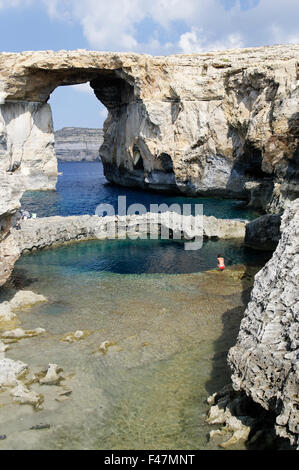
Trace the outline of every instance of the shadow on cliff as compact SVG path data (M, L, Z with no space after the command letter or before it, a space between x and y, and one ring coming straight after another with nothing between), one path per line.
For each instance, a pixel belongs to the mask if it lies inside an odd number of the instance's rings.
M272 250L266 253L261 251L260 266L256 267L248 265L245 266L245 270L241 277L242 289L237 306L223 313L222 318L223 328L221 336L215 341L214 348L213 368L210 379L206 385L206 389L209 394L213 394L227 384L231 383L231 372L227 363L227 355L230 348L236 344L241 322L250 297L255 275L266 263L272 256ZM236 171L245 175L262 181L264 177L269 179L269 175L265 174L262 170L262 157L261 152L249 144L244 147L244 155L235 163L232 172ZM285 168L284 174L287 181L298 181L299 177L299 144L297 139L299 138L299 113L294 113L289 120L289 135L294 139L294 151L293 158L289 160ZM230 129L231 136L233 137L234 151L237 151L239 140L235 134L234 130ZM236 297L232 295L232 304L236 302ZM229 275L225 272L220 274ZM218 302L221 302L221 295Z
M214 343L214 355L212 359L213 366L210 379L206 384L206 389L209 396L217 392L218 398L225 397L229 401L217 403L220 408L228 407L233 415L238 417L241 421L247 418L255 420L245 445L248 450L294 450L290 444L288 439L281 438L276 435L275 428L276 415L272 412L266 410L260 405L255 402L243 392L235 392L231 387L231 371L227 362L227 356L230 348L236 344L241 322L250 299L255 275L266 263L271 257L273 253L269 252L261 252L261 262L260 266L246 265L244 270L238 274L241 281L241 292L236 294L230 294L232 304L237 304L235 307L226 311L222 314L222 320L223 328L221 336ZM234 282L234 276L226 272L218 274L231 275L231 282ZM220 301L223 296L218 296Z
M236 307L230 309L223 313L222 318L223 329L220 337L215 341L214 346L213 367L210 379L206 384L206 389L209 394L210 395L218 391L224 386L231 383L231 372L227 363L227 355L230 348L236 344L237 338L239 331L241 321L250 298L252 286L249 286L249 280L253 285L254 270L252 266L246 266L244 271L241 275L242 290L238 296L238 300ZM237 297L235 293L229 296L232 300L232 304L236 303ZM227 272L219 273L219 276L226 276L231 275ZM219 302L221 302L223 295L219 296ZM231 282L234 282L232 277Z

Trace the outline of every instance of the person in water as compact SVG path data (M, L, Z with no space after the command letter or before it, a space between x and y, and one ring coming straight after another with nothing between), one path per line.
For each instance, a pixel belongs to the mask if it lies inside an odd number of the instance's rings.
M217 255L217 261L218 267L222 272L225 268L224 259L222 255L220 254Z

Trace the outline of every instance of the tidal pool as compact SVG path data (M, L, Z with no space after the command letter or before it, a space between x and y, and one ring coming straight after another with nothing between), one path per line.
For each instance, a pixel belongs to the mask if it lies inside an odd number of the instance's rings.
M19 312L20 326L25 329L40 327L47 329L45 335L20 341L11 345L5 356L21 360L29 365L31 375L53 362L63 368L64 384L73 391L62 403L56 400L62 387L32 384L32 389L44 394L43 410L33 411L30 405L15 405L8 399L0 405L0 434L6 434L7 438L0 442L1 449L218 449L219 441L208 439L208 432L213 428L205 423L208 408L207 397L229 382L229 371L226 365L227 350L234 344L256 271L265 263L269 255L251 250L234 241L206 242L199 252L184 252L183 243L171 241L128 240L114 241L84 242L47 250L24 256L17 262L14 274L14 285L1 291L0 300L8 299L14 294L15 286L45 295L50 302ZM61 341L64 336L77 330L88 331L88 336L72 343ZM229 268L223 272L214 271L218 251L224 254ZM32 426L43 423L51 425L46 430L30 430ZM106 340L107 348L104 352L100 346Z

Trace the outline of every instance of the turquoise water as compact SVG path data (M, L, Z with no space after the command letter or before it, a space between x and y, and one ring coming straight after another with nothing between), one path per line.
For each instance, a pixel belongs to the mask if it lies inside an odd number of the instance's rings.
M25 329L40 327L46 330L45 335L11 344L7 356L16 359L20 359L30 366L29 378L52 362L62 367L65 387L72 390L70 397L61 403L56 400L62 387L33 384L30 388L44 395L43 409L34 413L29 405L17 406L8 399L1 409L0 429L7 435L6 441L0 441L0 449L216 449L220 441L209 440L207 436L212 427L205 422L208 409L207 397L229 382L230 375L226 362L227 349L235 343L240 321L248 295L244 295L252 283L252 277L258 268L239 264L246 261L253 264L264 263L266 255L246 249L240 244L232 241L205 242L202 249L197 252L186 252L181 242L152 240L112 240L76 243L23 256L16 264L14 279L19 286L45 295L49 301L18 313L21 327ZM223 272L205 270L216 267L216 256L219 251L225 253L228 269ZM88 332L88 336L71 344L61 340L66 336L78 330ZM29 430L40 423L49 424L51 428L40 431ZM1 294L1 301L13 295L11 288ZM110 344L105 354L99 349L104 340ZM234 447L244 449L243 444Z
M169 205L175 203L180 205L184 204L203 204L204 215L213 215L219 218L238 218L251 220L258 215L252 210L244 207L244 202L227 199L205 198L197 198L174 196L152 192L147 192L140 190L120 187L108 183L103 174L103 168L101 162L59 162L58 166L63 175L59 175L56 191L41 191L25 193L22 199L22 206L33 212L37 213L39 217L58 215L66 216L71 215L94 214L98 204L103 203L111 204L117 212L117 196L127 196L127 206L137 202L145 206L148 211L151 204L158 204L165 203Z
M0 449L217 449L224 438L209 441L208 434L212 427L206 424L208 408L207 397L230 382L230 372L226 364L227 351L234 344L255 273L269 258L269 253L256 252L236 240L205 241L199 251L185 251L183 241L169 240L106 240L75 243L25 255L16 264L11 285L0 291L0 300L10 300L16 289L28 289L47 297L49 302L18 312L19 326L25 329L44 328L47 332L42 336L12 343L6 356L29 364L28 380L52 362L62 367L64 380L61 386L45 386L29 382L31 389L44 395L43 410L33 411L30 405L16 406L5 391L0 397L1 414L0 434L6 434L8 438L0 442ZM173 197L112 186L103 177L101 163L59 163L60 175L56 192L25 193L22 205L40 216L84 214L93 214L98 203L109 202L116 208L117 195L127 195L127 204L138 202L149 208L149 203L203 202L205 215L234 218L253 218L256 214L241 207L238 201ZM84 331L84 339L68 343L63 339L78 330ZM224 256L227 268L223 273L216 269L218 252ZM56 400L64 386L73 392L62 402ZM29 429L41 423L48 424L49 428L39 431ZM104 341L108 346L105 352L100 348ZM244 444L233 447L245 449Z
M62 268L69 277L74 273L97 273L101 275L106 273L131 274L163 273L168 274L184 274L201 272L217 268L217 256L219 252L224 256L226 266L241 264L252 265L259 265L266 262L269 258L269 253L256 251L244 245L237 240L204 241L203 246L200 250L188 251L184 250L184 242L173 240L129 240L122 240L90 241L63 246L52 249L34 253L29 256L25 256L16 265L17 272L20 267L39 266L42 272L49 270L49 276L52 269Z

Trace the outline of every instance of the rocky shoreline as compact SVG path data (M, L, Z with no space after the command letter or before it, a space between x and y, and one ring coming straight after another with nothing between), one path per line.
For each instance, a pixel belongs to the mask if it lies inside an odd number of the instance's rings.
M289 398L295 396L295 368L292 373L289 366L296 367L296 326L298 319L294 309L294 318L283 319L289 315L288 305L295 305L296 299L295 277L292 269L296 269L298 245L291 237L292 233L298 229L298 200L284 214L281 227L282 236L271 261L256 275L251 300L244 315L237 344L229 353L229 363L235 372L233 376L233 385L209 398L208 402L212 406L207 421L212 425L218 423L226 426L218 431L211 431L211 439L227 438L221 444L224 448L250 439L251 445L265 437L264 421L269 425L267 441L269 446L274 445L276 440L273 423L268 417L276 415L277 434L290 440L291 445L297 445L295 428L297 424L296 400ZM115 226L120 219L124 234L136 235L141 233L148 234L152 213L139 216L115 217L82 216L66 217L54 217L22 221L21 230L13 230L11 235L15 238L14 242L19 254L71 242L92 239L105 239L114 234ZM256 387L256 382L248 382L248 373L244 377L243 370L248 372L247 355L250 350L263 352L263 340L259 346L259 338L264 338L265 335L253 336L255 342L249 350L245 343L245 351L238 351L244 340L243 332L253 328L247 325L248 321L253 322L259 321L263 329L266 322L260 314L256 319L255 292L264 292L271 313L272 307L271 300L266 287L258 284L258 279L265 279L264 272L272 262L276 267L282 264L276 261L277 256L282 257L290 270L289 276L293 291L289 291L287 302L280 306L278 322L284 327L284 333L281 329L271 330L275 336L270 338L271 345L279 345L274 364L272 360L273 346L269 351L269 339L266 334L265 351L271 356L262 359L263 364L268 363L267 368L257 366L262 373L267 370L271 377L277 375L277 383L284 383L280 381L282 366L289 379L288 384L282 393L281 388L271 389L267 399L258 399L264 391L265 376L258 380L255 363L252 366L254 378L261 388L254 399L250 398ZM31 391L30 383L38 381L42 385L44 377L56 375L57 381L60 376L57 371L59 367L55 364L49 364L43 373L29 378L25 375L25 382L22 378L28 366L19 361L15 362L4 357L10 343L21 339L46 334L42 328L26 331L19 327L16 311L38 302L48 301L44 297L21 290L12 300L1 304L0 317L2 358L0 362L2 377L2 387L7 390L7 376L11 378L9 389L13 400L18 403L31 404L35 410L42 406L43 396L35 391ZM207 238L223 237L245 239L246 227L251 224L244 221L218 220L213 217L204 217L203 222L203 235ZM160 218L160 227L174 230L177 225L176 217L169 219L170 214L164 213ZM80 331L69 334L65 340L71 342L84 337L85 333ZM260 404L265 410L265 414L259 410L253 412L255 402ZM287 448L287 444L277 443L278 448ZM292 332L293 342L289 342L286 338ZM254 326L254 331L261 331L260 326ZM281 343L281 336L285 337L286 343ZM244 414L246 410L251 412L251 416ZM282 358L285 362L278 363L278 358ZM286 352L286 345L291 346L290 350ZM280 408L282 417L276 414ZM241 373L243 377L243 382L238 378ZM241 363L246 360L246 367ZM277 394L276 403L273 397ZM288 224L292 220L292 227ZM278 407L277 403L284 404ZM273 290L270 283L269 288Z

